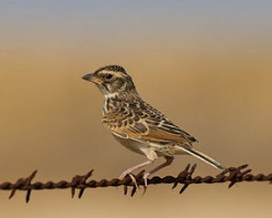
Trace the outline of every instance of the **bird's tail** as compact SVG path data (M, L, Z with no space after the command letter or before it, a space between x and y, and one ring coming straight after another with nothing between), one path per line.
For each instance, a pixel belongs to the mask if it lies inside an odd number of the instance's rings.
M186 151L186 153L198 158L199 159L205 162L218 169L225 169L221 164L210 157L199 151L193 148L188 148L179 146L181 147L178 148L181 148L185 153Z

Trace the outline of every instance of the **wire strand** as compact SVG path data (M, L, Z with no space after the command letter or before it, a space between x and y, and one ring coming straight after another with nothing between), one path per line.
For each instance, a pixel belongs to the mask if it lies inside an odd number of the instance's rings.
M138 186L144 186L144 181L142 177L144 172L143 170L138 174L133 176L138 184L136 185L129 175L121 180L114 178L110 180L104 179L98 181L89 179L93 175L93 170L90 170L86 175L76 175L69 181L62 180L58 182L49 181L47 182L32 182L37 173L36 169L29 177L18 179L16 183L8 182L4 182L0 184L0 190L7 190L11 192L9 199L13 198L17 190L26 191L26 203L30 201L31 192L34 190L42 190L65 189L71 189L71 196L74 197L77 189L79 189L78 198L82 198L85 188L114 187L123 186L125 196L128 192L128 187L132 187L130 195L134 197ZM180 183L182 186L179 192L181 195L191 184L213 184L230 182L228 186L230 189L235 183L248 182L264 182L266 181L272 183L272 173L265 175L261 173L254 175L250 173L252 170L247 168L247 164L237 167L231 167L226 169L214 177L209 175L204 177L198 176L193 176L196 168L196 164L191 167L189 163L185 169L180 172L177 176L172 176L170 175L163 177L154 176L148 180L148 185L169 184L173 184L172 189L176 188Z

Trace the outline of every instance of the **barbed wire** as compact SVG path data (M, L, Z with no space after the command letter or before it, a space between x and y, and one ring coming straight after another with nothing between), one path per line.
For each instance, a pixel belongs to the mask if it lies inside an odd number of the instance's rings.
M86 188L113 187L123 186L125 196L128 192L128 186L132 187L130 197L134 196L139 186L144 186L143 171L136 175L133 175L135 181L129 176L121 180L115 178L110 180L104 179L99 181L93 180L88 181L93 174L93 170L90 170L87 174L74 176L71 181L62 180L58 182L54 182L50 181L46 182L32 182L37 173L36 169L29 177L18 179L16 183L6 182L0 183L0 190L7 190L11 191L9 198L10 199L15 195L17 190L26 191L26 199L27 204L30 200L31 192L34 190L42 190L65 189L71 189L71 194L74 198L76 189L79 190L78 196L79 200L83 195ZM179 192L181 194L192 184L212 184L230 182L228 186L230 189L235 183L242 182L262 182L267 181L272 183L272 173L265 175L261 173L256 175L250 175L251 169L247 169L248 165L247 164L237 167L231 167L226 169L222 172L215 176L204 176L206 177L197 176L193 177L196 168L196 164L191 167L189 163L185 169L176 176L168 176L162 177L155 176L148 180L148 185L167 184L173 184L172 189L176 188L178 184L183 184Z

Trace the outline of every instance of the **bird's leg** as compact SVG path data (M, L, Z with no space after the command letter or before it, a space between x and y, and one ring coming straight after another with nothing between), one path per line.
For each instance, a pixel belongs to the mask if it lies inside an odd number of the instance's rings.
M172 161L173 163L174 157L167 157L166 155L165 159L166 157L166 161L162 164L151 170L143 175L145 189L147 186L147 180L148 176L149 176L154 173L167 166L171 165Z
M125 179L124 178L128 175L130 176L132 180L136 187L138 186L135 179L135 178L130 174L134 171L148 165L152 164L155 160L148 160L144 162L130 168L126 170L119 176L119 180Z

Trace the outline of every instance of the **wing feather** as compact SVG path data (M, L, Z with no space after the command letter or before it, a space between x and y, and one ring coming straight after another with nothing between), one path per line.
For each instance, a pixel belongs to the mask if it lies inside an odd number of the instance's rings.
M117 109L104 115L102 122L106 128L110 130L114 133L121 136L137 140L141 140L146 142L167 143L176 143L191 146L192 142L196 142L196 139L188 133L182 130L174 124L160 112L151 106L143 102L137 103L132 103L124 107Z

